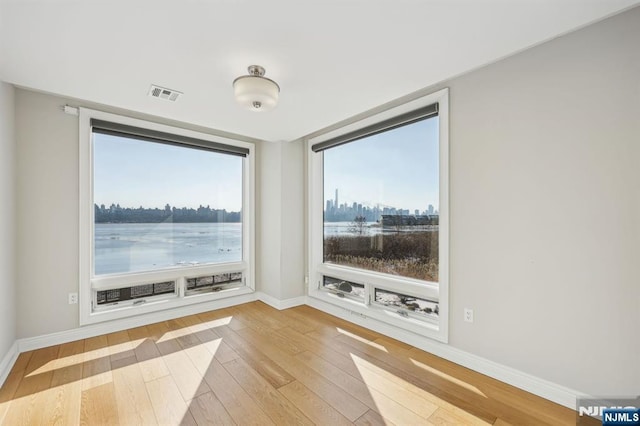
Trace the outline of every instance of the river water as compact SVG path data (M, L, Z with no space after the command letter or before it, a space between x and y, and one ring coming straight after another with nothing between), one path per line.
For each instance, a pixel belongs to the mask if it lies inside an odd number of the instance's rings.
M103 223L95 225L95 275L155 270L191 264L237 262L242 260L242 225L238 223L134 223L120 224ZM324 225L324 236L341 236L354 235L350 222L329 222ZM367 235L375 235L383 232L381 227L374 223L368 223L363 227Z

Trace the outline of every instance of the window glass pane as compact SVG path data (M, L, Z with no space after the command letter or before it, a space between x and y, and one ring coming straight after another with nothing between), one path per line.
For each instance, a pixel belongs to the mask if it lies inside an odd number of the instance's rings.
M167 281L163 282L127 287L116 289L97 291L97 304L101 305L128 300L153 296L164 294L175 293L175 281Z
M323 151L324 175L324 262L354 267L384 273L434 282L438 281L439 196L439 141L438 118L434 117Z
M439 304L436 302L386 290L379 289L375 289L375 302L382 305L397 308L415 313L421 316L425 316L431 318L437 318L439 311Z
M94 243L94 275L147 271L189 265L242 261L242 179L243 161L241 157L195 149L93 133L94 207L95 224Z
M355 298L364 300L364 285L340 279L327 276L323 276L323 287L340 295L346 296L344 295L355 297Z
M232 273L227 273L190 278L186 279L186 295L188 295L205 292L216 292L225 289L237 287L242 284L242 272L234 272Z

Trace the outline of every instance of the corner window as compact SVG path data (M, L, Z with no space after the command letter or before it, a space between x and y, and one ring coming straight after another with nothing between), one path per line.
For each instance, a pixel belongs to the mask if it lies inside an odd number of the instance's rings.
M445 90L314 139L309 142L310 196L311 219L310 224L310 295L326 302L341 305L362 314L445 341L446 335L447 266L448 228L447 212L448 186L447 94Z
M432 115L414 123L370 136L323 151L324 229L323 259L325 263L340 265L432 282L438 282L439 189L438 138L438 115Z
M81 245L82 251L81 322L88 323L240 294L252 290L252 274L253 196L250 183L253 175L252 145L246 143L95 111L81 109L81 173L87 176L81 176Z

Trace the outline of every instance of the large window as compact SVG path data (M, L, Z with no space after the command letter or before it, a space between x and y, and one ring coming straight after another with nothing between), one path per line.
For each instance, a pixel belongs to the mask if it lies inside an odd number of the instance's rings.
M310 233L310 295L392 324L446 341L447 257L448 228L447 213L447 92L443 91L311 140L309 145L311 226Z
M428 281L438 282L438 206L439 202L438 155L438 116L431 116L420 121L345 144L323 151L324 209L324 262L348 266Z
M251 158L252 146L245 143L94 111L82 110L81 117L81 150L81 173L85 173L81 204L81 243L83 259L83 282L81 286L81 321L86 323L245 293L252 290L252 205L251 186L253 162Z
M243 157L188 147L134 139L125 134L118 136L100 133L99 127L93 131L94 263L94 275L148 271L182 266L242 261L242 175Z

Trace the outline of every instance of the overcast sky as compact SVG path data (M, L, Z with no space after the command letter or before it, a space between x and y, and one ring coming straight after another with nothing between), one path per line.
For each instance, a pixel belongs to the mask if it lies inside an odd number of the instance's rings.
M335 189L339 190L339 204L356 202L371 207L376 205L407 209L413 213L416 208L424 212L430 203L438 210L438 118L432 118L324 151L324 201L335 199Z

